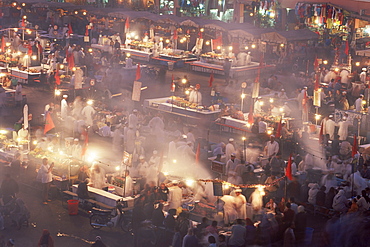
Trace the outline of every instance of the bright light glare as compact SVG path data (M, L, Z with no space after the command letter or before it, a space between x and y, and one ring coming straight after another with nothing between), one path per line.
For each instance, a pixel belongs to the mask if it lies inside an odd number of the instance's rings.
M0 130L0 134L4 135L8 133L8 131L6 130Z
M317 114L315 116L316 121L317 119L318 121L321 117L321 115Z
M61 94L61 91L57 89L55 91L55 95L58 96L62 95Z
M95 160L96 156L95 154L91 154L87 156L87 162L90 162L91 163Z
M37 145L38 142L36 140L32 142L34 143L32 144Z
M241 97L243 100L246 96L247 95L243 93L242 95L241 93Z
M269 102L272 103L274 102L274 99L272 98L270 98Z
M195 180L191 179L186 179L186 185L188 186L192 186L194 184Z
M119 171L121 169L120 166L116 166L115 169L117 171Z
M87 103L88 105L92 105L93 104L93 100L88 100Z
M173 163L177 163L177 160L175 159L174 158Z

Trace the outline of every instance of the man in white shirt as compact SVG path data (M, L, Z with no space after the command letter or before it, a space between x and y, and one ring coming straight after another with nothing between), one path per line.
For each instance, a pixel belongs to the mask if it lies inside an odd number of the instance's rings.
M75 138L77 139L74 139L74 142L72 146L71 144L71 153L72 157L76 158L77 159L81 159L82 155L82 147L79 142L79 139Z
M270 141L267 142L265 148L265 153L268 158L271 158L276 155L279 151L279 146L278 142L275 141L275 136L273 135L270 136Z
M169 195L168 197L169 209L176 209L180 207L181 206L182 196L182 190L178 185L178 180L177 182L176 180L172 182L173 186L169 188Z
M83 109L81 113L83 117L84 115L86 125L88 126L92 126L93 124L93 116L95 113L96 112L93 107L89 104L91 102L88 102L88 103Z
M326 131L326 132L329 136L329 138L330 140L334 140L334 134L335 128L337 125L333 120L334 115L329 115L329 119L327 120L325 125Z
M195 138L193 132L192 134L192 129L189 129L187 135L186 133L187 139L187 141L191 141L193 144L193 146L195 142Z
M51 165L48 164L48 160L47 158L43 158L41 167L40 168L39 172L41 180L43 187L43 204L47 205L49 200L50 201L48 198L49 191L52 180L52 170L54 166L54 163L51 163Z
M237 175L235 170L237 166L240 162L240 160L238 159L236 159L236 157L235 153L232 153L230 159L227 161L226 166L226 174L228 177L227 181L231 183L232 183L236 182L234 181Z
M259 130L258 128L259 134L265 134L267 130L267 124L264 120L264 118L262 118L258 123Z
M61 101L61 117L64 121L67 117L68 113L68 105L67 100L68 96L67 95L63 95L63 99Z
M350 121L345 117L343 117L342 122L341 120L338 124L339 128L338 133L340 142L341 141L343 141L347 139L348 135L348 127L352 125Z

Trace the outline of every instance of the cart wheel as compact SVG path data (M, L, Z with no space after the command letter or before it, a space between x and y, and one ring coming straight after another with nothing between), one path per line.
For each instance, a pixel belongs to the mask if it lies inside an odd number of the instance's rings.
M124 232L129 233L133 232L132 231L132 225L131 221L125 220L121 220L121 228Z
M105 224L105 223L102 217L98 215L92 215L90 218L90 223L91 227L95 229L99 229L102 228L101 224Z

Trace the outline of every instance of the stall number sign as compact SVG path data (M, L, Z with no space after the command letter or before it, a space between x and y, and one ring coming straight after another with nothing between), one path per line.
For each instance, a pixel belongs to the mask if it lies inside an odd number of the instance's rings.
M134 81L132 96L132 100L135 101L140 101L141 91L142 82L136 81Z
M212 161L212 165L211 167L212 171L222 174L224 174L225 163L220 162L216 161Z

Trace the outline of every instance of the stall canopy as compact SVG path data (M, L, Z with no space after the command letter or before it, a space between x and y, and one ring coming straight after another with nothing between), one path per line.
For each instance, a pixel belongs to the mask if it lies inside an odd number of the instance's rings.
M299 41L310 40L316 40L320 37L319 36L318 34L307 29L301 29L297 30L287 31L282 31L270 32L261 34L261 41L263 41L273 43L281 43L285 44L289 42Z

